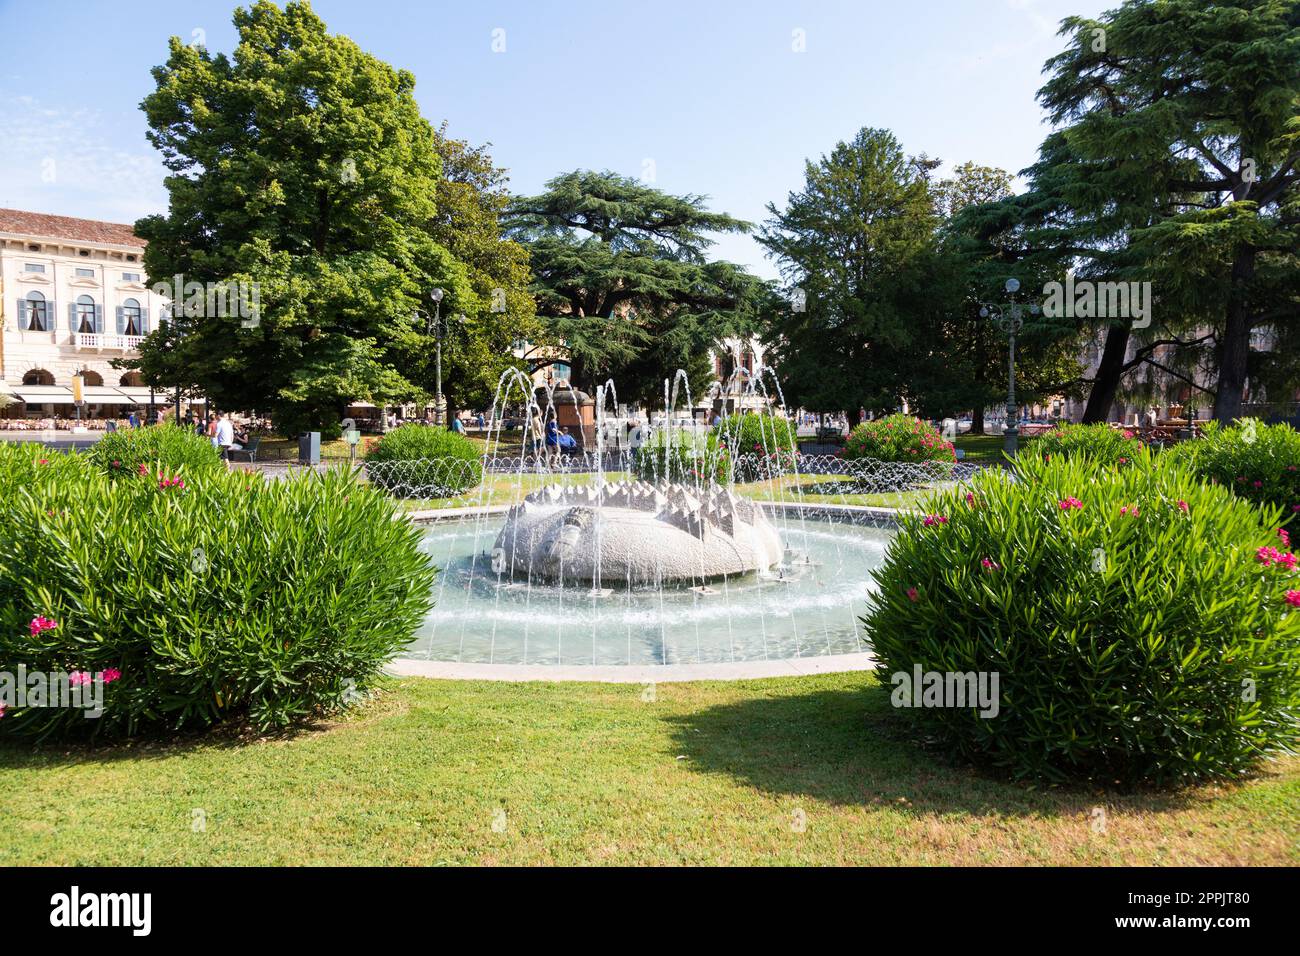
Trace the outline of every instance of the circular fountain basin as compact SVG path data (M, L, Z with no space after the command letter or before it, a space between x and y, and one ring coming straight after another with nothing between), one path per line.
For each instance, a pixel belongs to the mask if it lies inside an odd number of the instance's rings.
M859 618L875 585L872 571L881 564L892 532L827 515L807 518L788 511L772 522L781 546L773 564L742 573L616 582L605 576L597 589L589 578L548 579L545 575L512 575L494 551L507 516L498 513L436 522L427 527L423 545L440 569L434 595L436 604L403 656L409 659L477 664L548 665L665 665L786 660L858 653L866 650Z

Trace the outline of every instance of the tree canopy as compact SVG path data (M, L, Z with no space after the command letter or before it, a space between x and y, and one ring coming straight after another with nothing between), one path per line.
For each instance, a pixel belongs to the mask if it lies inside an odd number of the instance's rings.
M750 225L723 213L709 212L701 195L674 196L617 173L578 170L551 179L541 195L516 198L510 209L508 235L527 246L535 279L532 289L547 330L545 343L553 347L538 354L534 368L560 361L570 364L573 384L588 389L612 375L619 384L620 396L650 401L661 391L661 381L679 368L695 369L694 384L698 388L707 373L698 358L724 337L755 332L766 288L739 265L706 259L711 233L744 232Z

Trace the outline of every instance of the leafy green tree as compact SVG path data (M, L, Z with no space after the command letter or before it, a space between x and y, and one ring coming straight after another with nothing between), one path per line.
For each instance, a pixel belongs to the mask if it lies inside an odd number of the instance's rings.
M1064 269L1062 254L1038 241L1023 198L1011 194L1011 177L1005 171L968 163L956 168L953 177L938 184L939 207L945 218L940 228L941 266L935 281L936 295L950 296L934 338L942 343L940 359L921 371L927 393L941 398L940 407L972 410L972 434L984 433L984 408L1005 401L1007 382L1007 336L992 314L982 314L986 303L1006 303L1005 283L1010 277L1020 281L1022 289L1016 298L1024 307L1038 303L1038 288ZM1080 339L1077 328L1026 309L1023 326L1017 337L1017 399L1024 404L1056 394L1078 390L1080 370L1077 358Z
M1044 145L1036 176L1041 194L1058 199L1061 231L1072 235L1084 268L1152 281L1160 312L1175 315L1166 331L1144 343L1143 348L1198 346L1204 339L1194 330L1209 328L1218 380L1213 416L1225 422L1238 416L1247 380L1262 364L1252 352L1252 332L1271 331L1276 342L1292 341L1300 286L1297 184L1300 179L1300 5L1293 0L1232 0L1211 4L1198 0L1130 0L1099 18L1068 17L1060 29L1072 43L1046 65L1052 75L1038 95L1060 129ZM1094 402L1108 406L1128 361L1129 327L1111 325L1088 414L1095 418Z
M462 296L455 313L444 303L440 313L444 326L442 382L449 412L491 406L500 377L508 368L524 366L511 352L516 343L541 335L530 287L531 278L526 248L502 236L502 219L510 203L506 172L494 164L486 148L448 137L445 124L434 137L442 172L437 184L435 217L427 228L434 241L465 266L471 296ZM394 363L409 380L432 396L435 389L435 346L431 319L439 315L428 300L421 305L422 318L397 335L390 351Z
M755 279L734 263L706 260L710 233L746 231L749 225L723 213L709 212L702 196L674 196L615 173L578 170L552 179L541 195L518 198L512 206L507 235L527 245L535 280L533 290L552 352L533 363L534 370L559 361L570 364L573 384L588 389L612 375L630 398L652 399L665 376L727 335L746 334L754 328L753 303L762 296Z
M859 405L878 410L894 410L907 397L909 374L915 367L921 344L917 320L933 307L929 277L935 262L937 214L929 176L936 162L925 158L909 158L889 131L864 128L851 141L838 143L828 156L806 163L804 188L790 193L784 210L768 204L769 218L760 230L759 240L778 261L791 305L779 314L768 333L775 364L787 389L787 401L822 410L848 409L855 421Z
M260 310L255 321L240 314L185 316L184 344L173 353L218 407L269 410L285 433L309 427L335 431L343 407L352 399L369 399L381 404L417 395L420 388L390 362L390 346L423 324L412 318L434 285L447 289L446 311L477 313L473 273L434 234L440 165L437 137L417 109L412 74L383 63L343 36L331 35L306 2L290 2L282 9L264 0L233 14L240 41L231 57L171 40L167 63L152 70L156 87L143 101L151 139L168 169L169 213L140 220L136 231L148 244L144 262L150 275L207 283L251 283L259 290ZM148 374L163 374L154 361L164 349L145 349Z

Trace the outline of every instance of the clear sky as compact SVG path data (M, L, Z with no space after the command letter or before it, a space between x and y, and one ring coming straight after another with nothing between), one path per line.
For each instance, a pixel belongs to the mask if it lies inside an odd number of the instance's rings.
M418 102L430 123L447 120L452 136L491 145L495 160L510 171L513 191L529 194L559 172L590 167L640 177L669 192L705 194L712 208L755 222L801 184L804 159L821 155L865 125L892 129L908 152L940 157L948 167L968 160L1018 171L1031 163L1047 127L1035 98L1044 60L1062 47L1056 24L1069 14L1096 15L1116 0L653 0L516 0L512 2L317 0L312 5L333 32L347 34L368 52L416 74ZM167 36L204 40L212 50L233 50L232 0L0 0L0 206L126 222L166 207L162 168L147 141L139 101L153 87L149 69L165 59ZM773 277L776 269L749 236L722 237L713 252Z

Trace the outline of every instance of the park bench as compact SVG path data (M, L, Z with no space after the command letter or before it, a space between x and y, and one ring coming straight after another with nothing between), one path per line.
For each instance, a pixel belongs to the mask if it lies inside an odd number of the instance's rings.
M254 436L244 448L227 450L226 455L228 461L240 461L252 463L256 461L256 456L261 440L261 436Z

